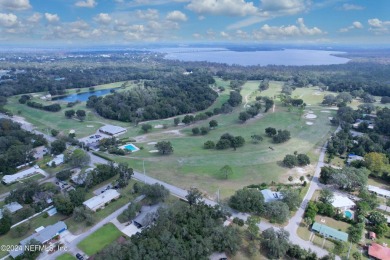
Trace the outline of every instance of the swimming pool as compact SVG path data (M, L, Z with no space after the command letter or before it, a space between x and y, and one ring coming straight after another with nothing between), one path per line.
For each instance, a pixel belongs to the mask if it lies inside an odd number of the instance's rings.
M132 144L128 144L126 145L125 145L121 148L128 150L132 152L135 152L139 150L139 148Z
M352 214L353 213L347 210L343 213L345 213L345 217L346 217L350 219L352 219L352 215L353 216Z

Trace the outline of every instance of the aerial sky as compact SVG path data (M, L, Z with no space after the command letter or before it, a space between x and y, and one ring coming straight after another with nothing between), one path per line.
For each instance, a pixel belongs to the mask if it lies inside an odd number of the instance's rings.
M207 42L258 43L339 44L383 44L390 43L390 0L384 0L207 0L0 0L0 45L38 45L42 46L59 45L113 45L137 43L188 43Z

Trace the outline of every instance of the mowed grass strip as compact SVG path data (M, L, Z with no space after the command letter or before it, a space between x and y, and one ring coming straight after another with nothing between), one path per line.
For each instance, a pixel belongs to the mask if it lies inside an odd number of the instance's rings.
M72 255L70 253L66 253L56 258L56 260L75 260L76 258Z
M110 223L108 223L90 235L78 244L77 246L88 255L91 256L97 253L103 249L105 247L113 242L117 239L123 234L116 228L114 224Z

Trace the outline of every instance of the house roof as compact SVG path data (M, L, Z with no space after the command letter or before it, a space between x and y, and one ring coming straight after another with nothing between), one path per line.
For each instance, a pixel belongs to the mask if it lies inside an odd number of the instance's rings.
M125 129L127 128L125 128L118 126L110 125L106 125L102 127L101 126L100 131L112 134L113 135L121 133L127 130Z
M368 190L371 192L375 192L377 194L382 195L380 196L390 197L390 191L388 190L383 189L376 186L368 185Z
M313 230L325 236L327 236L338 239L343 241L347 241L348 239L348 234L344 232L340 231L337 230L328 226L315 222L312 227L312 231Z
M66 224L62 221L60 221L55 224L48 226L47 227L42 229L41 227L36 230L37 232L26 238L22 240L21 240L19 244L23 246L22 247L21 250L15 250L9 251L9 254L14 258L24 253L24 246L29 243L33 238L41 243L43 243L51 239L55 236L61 231L67 228Z
M334 198L332 203L331 203L333 207L337 208L350 207L355 206L355 203L350 199L348 197L335 194L334 193Z
M142 206L141 211L141 212L134 220L134 221L143 227L145 227L149 225L153 220L154 219L149 218L150 215L156 213L159 208L162 205L158 204L157 205L149 206Z
M116 198L121 195L115 190L113 189L109 189L105 191L105 192L93 197L92 198L88 200L83 202L84 205L91 209L95 209L95 208L100 206L101 205L111 201L111 200Z
M36 233L35 233L28 237L20 241L20 245L25 246L30 240L34 239L40 242L41 243L43 243L51 239L55 236L62 230L67 229L67 225L62 221L60 221L52 225L50 225Z
M46 165L51 166L53 162L54 162L56 166L57 166L63 163L64 161L64 154L60 154L56 156L53 160L49 161Z
M387 247L382 246L376 243L372 243L368 250L368 255L376 258L377 259L386 260L390 259L390 249Z
M19 210L23 208L23 206L16 202L11 202L11 203L4 205L3 209L0 209L0 220L3 216L2 212L5 208L6 209L11 213L14 213Z
M269 202L282 199L283 197L280 192L276 192L272 191L269 189L263 189L265 190L261 190L262 195L263 193L264 200L266 203Z
M360 161L365 159L361 156L360 156L353 154L349 154L347 159L347 163L351 163L350 162L359 160Z
M45 175L45 172L41 169L40 169L38 165L34 165L36 166L30 168L23 171L21 171L12 175L5 175L2 179L3 182L7 184L15 182L19 180L30 176L37 173L41 173L41 174Z

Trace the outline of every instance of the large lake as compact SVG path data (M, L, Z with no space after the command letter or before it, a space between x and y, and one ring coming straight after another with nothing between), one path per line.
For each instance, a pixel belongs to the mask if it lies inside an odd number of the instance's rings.
M94 95L98 96L102 96L110 93L111 89L102 89L104 90L99 90L88 92L81 93L68 95L61 97L52 99L54 100L58 100L66 102L74 102L78 100L82 102L87 101L90 96Z
M290 49L270 51L251 51L247 52L243 51L238 52L222 48L164 48L153 50L162 53L166 53L165 58L169 59L185 61L204 61L220 63L225 63L231 65L235 64L245 66L259 65L263 66L270 65L290 65L294 66L343 64L349 62L348 58L333 56L336 54L342 54L345 52L314 50L310 50Z

